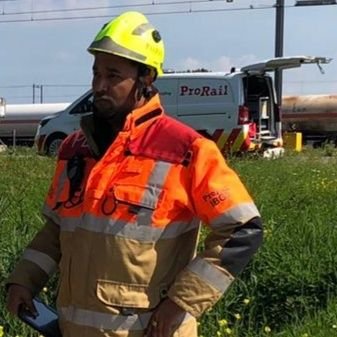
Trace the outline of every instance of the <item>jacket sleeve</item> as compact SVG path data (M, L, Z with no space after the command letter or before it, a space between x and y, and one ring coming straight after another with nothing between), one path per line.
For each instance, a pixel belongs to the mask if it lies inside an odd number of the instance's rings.
M246 189L235 172L228 167L221 153L213 142L203 139L198 139L194 145L194 157L190 166L192 181L190 194L193 204L193 211L209 229L209 233L205 241L205 250L199 253L185 268L177 277L168 294L173 301L196 318L215 304L237 276L244 268L262 243L262 224L259 212Z
M59 235L59 226L49 219L48 219L43 227L24 251L20 260L6 282L8 284L19 284L29 289L34 295L38 293L46 283L51 275L54 273L57 268L60 258Z
M44 227L39 231L31 242L24 251L20 260L7 280L6 284L8 285L13 283L21 285L31 290L34 295L39 292L57 268L61 256L59 236L60 236L60 220L55 209L56 202L60 196L59 187L63 182L64 172L64 165L58 161L57 167L44 204L42 212L46 219Z

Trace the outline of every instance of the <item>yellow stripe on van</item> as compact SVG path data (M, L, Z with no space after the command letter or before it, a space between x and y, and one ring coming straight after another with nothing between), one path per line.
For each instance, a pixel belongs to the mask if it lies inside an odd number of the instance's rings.
M232 149L233 150L235 151L240 150L241 147L243 143L248 136L248 131L242 130L241 131L238 135L233 144Z
M220 149L222 150L229 136L229 134L228 134L224 132L223 132L219 138L217 142L217 144L219 148Z

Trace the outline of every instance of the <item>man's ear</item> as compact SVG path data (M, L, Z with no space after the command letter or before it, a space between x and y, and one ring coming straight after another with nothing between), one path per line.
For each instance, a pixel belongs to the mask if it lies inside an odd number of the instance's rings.
M149 69L149 71L144 74L143 75L139 77L139 79L143 85L147 87L151 86L155 79L155 71L153 71Z
M155 80L157 76L156 70L154 68L143 65L139 65L138 72L138 76L141 83L146 86L150 86Z
M156 78L156 70L148 67L142 66L139 68L138 81L138 93L137 95L138 101L142 96L148 99L152 96L154 91L154 87L152 85Z

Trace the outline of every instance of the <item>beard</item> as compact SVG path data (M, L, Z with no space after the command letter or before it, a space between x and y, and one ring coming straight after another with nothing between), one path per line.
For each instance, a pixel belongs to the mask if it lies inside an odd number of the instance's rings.
M98 109L101 107L99 103L97 106L94 103L93 111L94 131L93 135L97 145L101 154L104 154L109 146L110 146L117 136L119 132L123 129L126 117L126 114L116 113L116 111L108 109Z
M130 113L133 109L135 105L134 99L130 99L129 97L132 97L131 92L129 96L124 102L117 103L116 100L109 96L104 95L100 96L95 96L93 102L93 114L98 118L105 121L110 124L115 124L125 120L126 115Z
M93 113L94 119L100 126L100 128L105 127L102 129L108 128L106 129L122 130L127 114L131 111L129 108L125 108L121 106L117 106L114 100L107 96L102 96L100 97L94 97L93 104Z
M116 105L113 100L109 97L105 96L101 96L101 97L94 98L93 105L93 112L96 117L103 120L109 121L109 120L114 118L118 113L117 108L116 110Z

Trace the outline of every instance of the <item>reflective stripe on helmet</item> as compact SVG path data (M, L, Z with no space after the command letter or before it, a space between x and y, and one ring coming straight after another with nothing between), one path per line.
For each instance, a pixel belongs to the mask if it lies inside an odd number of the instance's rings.
M154 27L149 23L146 23L142 24L135 28L132 32L132 34L137 35L141 35L147 31L150 30L154 30Z
M90 49L97 51L100 51L108 53L117 54L123 56L128 56L131 58L139 61L142 62L146 60L145 56L128 49L123 47L119 45L109 38L105 36L102 40L95 41L90 45Z

